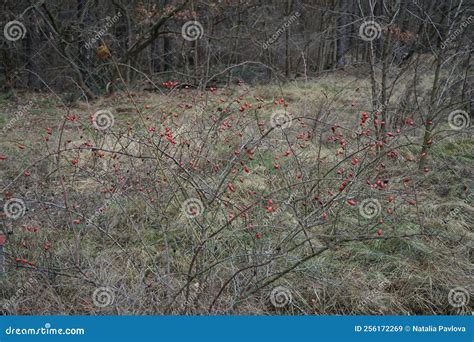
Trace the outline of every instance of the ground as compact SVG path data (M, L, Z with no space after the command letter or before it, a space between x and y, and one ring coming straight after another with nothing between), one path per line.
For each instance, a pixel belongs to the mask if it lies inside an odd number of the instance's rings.
M16 100L2 98L1 111L0 173L4 204L13 199L21 199L23 212L17 218L4 212L2 225L7 234L7 268L0 290L6 312L20 314L178 314L471 314L469 300L461 306L453 305L453 291L461 290L461 297L472 292L473 209L472 205L474 141L468 131L452 131L444 118L436 122L437 133L429 152L427 170L417 169L424 123L420 113L392 111L402 119L387 123L383 146L379 149L374 131L382 127L371 114L369 82L347 74L335 74L311 80L302 79L282 85L250 86L244 83L204 91L169 86L150 92L122 91L89 103L80 101L69 107L53 94L19 93ZM363 112L369 113L369 119L361 125Z

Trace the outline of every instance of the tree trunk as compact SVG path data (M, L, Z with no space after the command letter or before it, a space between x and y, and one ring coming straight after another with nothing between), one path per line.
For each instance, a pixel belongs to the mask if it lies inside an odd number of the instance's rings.
M291 62L290 57L291 59L290 52L290 27L287 27L285 31L285 75L288 79L290 75L290 68ZM286 19L284 20L289 20L291 12L292 2L292 0L287 0L286 7Z
M339 10L340 12L338 18L338 36L337 41L336 66L339 70L339 68L344 68L346 63L345 57L345 53L347 48L347 36L348 12L349 8L347 0L340 0L339 5Z
M172 53L172 48L170 36L166 35L163 38L163 63L164 61L163 70L165 71L169 71L171 70L173 66ZM163 4L163 8L164 8L169 4L169 0L164 0Z

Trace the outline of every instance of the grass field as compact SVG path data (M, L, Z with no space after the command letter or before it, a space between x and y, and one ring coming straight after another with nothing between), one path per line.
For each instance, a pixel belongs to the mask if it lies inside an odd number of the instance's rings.
M372 116L361 126L361 113L370 111L369 83L347 72L308 80L299 80L283 85L250 86L243 84L203 91L175 87L151 93L124 91L92 103L79 102L67 108L56 95L21 93L16 101L1 98L0 174L4 205L11 199L21 199L18 216L5 212L1 224L8 237L6 245L6 269L0 288L5 310L13 314L306 314L421 314L471 314L473 305L453 306L453 291L461 287L463 296L473 291L473 177L474 141L469 130L451 131L445 118L435 123L437 130L425 170L418 169L424 121L419 113L390 107L393 119L387 123L383 146L379 146L374 132L382 127ZM97 129L98 121L107 128Z

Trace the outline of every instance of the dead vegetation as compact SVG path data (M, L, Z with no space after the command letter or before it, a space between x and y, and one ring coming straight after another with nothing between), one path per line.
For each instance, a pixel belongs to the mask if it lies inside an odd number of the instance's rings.
M111 98L66 109L51 96L32 95L34 104L27 118L8 130L1 140L3 204L10 198L22 198L27 212L16 220L4 217L3 223L10 231L6 247L7 272L1 281L0 297L9 303L5 310L12 314L360 314L460 314L459 310L449 305L448 292L457 286L472 290L472 178L473 141L469 131L437 136L426 170L421 172L418 167L422 129L421 117L408 112L403 116L415 122L394 127L381 153L370 135L361 135L365 126L360 126L361 113L370 105L369 86L348 75L335 75L316 80L291 83L282 87L251 87L244 84L227 89L202 92L192 89L171 90L167 93L116 94ZM103 131L95 129L91 119L97 111L106 109L112 113L115 123ZM375 199L380 205L377 215L367 218L360 214L363 199ZM285 305L276 305L271 301L274 288L288 289ZM273 113L283 113L292 125L283 129L272 124ZM11 119L15 107L5 107L2 126ZM196 201L190 208L182 208L189 199ZM34 286L28 286L29 278L37 280ZM27 289L16 295L20 287ZM465 313L473 310L468 304Z

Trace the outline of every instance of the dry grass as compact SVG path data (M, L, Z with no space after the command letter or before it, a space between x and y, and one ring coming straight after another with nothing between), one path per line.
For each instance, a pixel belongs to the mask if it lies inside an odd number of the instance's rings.
M272 86L219 90L217 94L203 94L196 91L180 90L172 94L137 94L131 103L125 93L91 104L81 103L69 112L78 116L78 121L65 123L62 146L69 140L74 148L63 153L59 165L54 157L42 158L57 148L63 110L51 97L35 95L34 111L1 138L2 154L7 155L0 172L3 187L16 194L34 199L27 204L31 210L20 220L3 222L14 227L7 248L9 262L7 276L2 279L0 299L11 300L7 311L14 314L162 314L454 314L459 312L448 304L448 291L457 286L472 291L473 203L465 200L473 187L472 164L474 143L472 137L452 136L435 144L430 164L431 172L419 175L415 163L406 162L416 151L413 147L401 149L402 158L387 166L384 175L398 180L389 191L403 195L408 192L401 179L410 177L419 206L407 206L400 202L395 216L386 220L383 229L385 238L340 243L327 237L336 235L348 237L375 236L376 228L358 214L357 208L336 207L331 224L314 223L305 233L316 249L329 244L329 249L301 264L297 264L308 252L310 245L291 249L306 240L304 234L289 237L310 208L300 193L287 188L299 173L299 167L316 177L316 159L321 158L320 173L329 171L337 159L334 154L338 146L315 138L298 152L299 164L280 158L282 171L274 170L275 155L285 153L285 139L298 143L294 136L290 138L275 130L248 164L252 173L241 172L241 164L223 163L218 173L212 173L212 162L229 161L242 141L255 138L259 126L246 127L245 122L269 120L274 99L282 97L289 103L288 110L294 116L317 116L326 123L317 125L314 132L326 135L334 122L355 129L360 112L369 109L368 84L350 75L334 75L306 83L301 81L281 87ZM115 115L114 135L104 135L87 127L89 115L108 107ZM259 193L275 192L272 197L281 209L276 215L265 213L263 200L244 217L230 217L255 201L252 191ZM178 152L147 140L147 128L154 126L159 133L168 125L181 145ZM197 221L187 218L180 209L184 199L208 195L204 213ZM292 303L276 309L269 301L270 292L277 284L291 290ZM242 138L225 130L202 135L203 129L211 127L211 115L242 129ZM99 287L109 288L114 298L113 304L103 308L93 304L93 292ZM227 171L236 192L222 192L218 201L211 201L210 195ZM97 158L88 150L76 149L89 142L104 149L121 152ZM190 178L180 169L179 162L183 163L201 186L201 195L189 184ZM239 273L240 269L267 261L268 255L279 252L278 245L285 252L264 265ZM279 273L296 264L293 269L267 286L258 287ZM189 282L189 269L197 248L200 252L192 273L197 276ZM15 257L36 261L32 267L18 267ZM105 189L115 186L120 195L111 200ZM69 214L61 209L65 192L71 206ZM36 235L23 229L22 225L42 227ZM9 103L3 121L7 123L15 109ZM240 115L238 108L246 101L253 107ZM443 223L452 208L459 208L459 213ZM45 144L46 127L51 127L55 132ZM376 191L364 193L385 200L386 196ZM228 119L222 108L231 108L234 120ZM144 138L137 142L138 135L129 133L129 125ZM38 285L28 286L28 277L38 279ZM171 153L177 163L163 157L163 152ZM81 225L71 225L71 218L81 218ZM361 177L374 176L374 169L368 169ZM52 242L51 251L45 252L42 245ZM212 233L224 225L225 229L211 239ZM22 176L24 169L32 171L29 179ZM66 180L61 185L57 166ZM327 181L328 189L341 181ZM76 167L71 165L72 158L81 160ZM294 124L291 132L298 132L300 125ZM93 216L94 225L83 224ZM255 239L255 232L263 233L262 239ZM17 145L24 143L28 148L19 150ZM48 212L39 205L49 203ZM468 303L464 312L473 311ZM229 285L216 297L227 281ZM400 236L420 233L410 238ZM16 294L22 286L27 290Z

